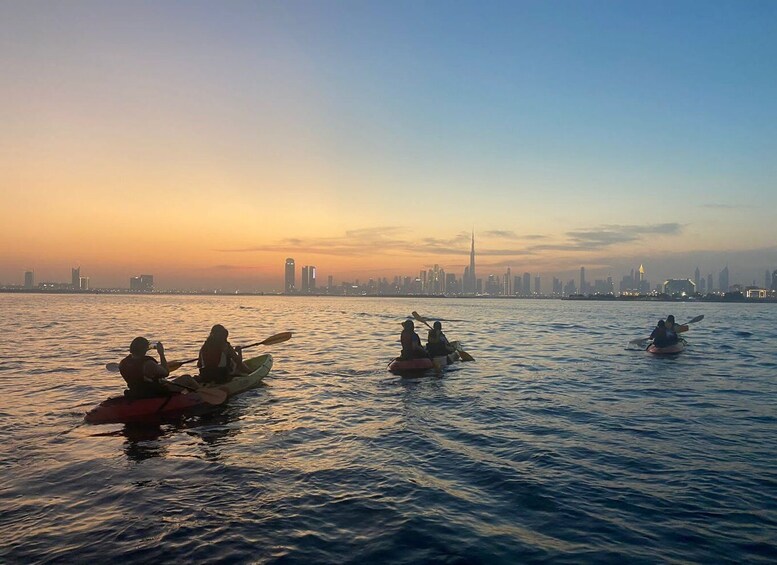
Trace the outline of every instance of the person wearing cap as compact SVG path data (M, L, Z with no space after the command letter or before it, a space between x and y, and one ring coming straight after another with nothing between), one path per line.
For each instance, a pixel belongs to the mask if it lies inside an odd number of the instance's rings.
M432 328L428 332L426 349L431 357L446 356L453 351L453 347L449 343L445 335L442 331L441 321L435 321Z
M243 363L242 351L240 347L233 348L227 339L229 334L228 330L222 325L216 324L212 328L208 337L201 348L197 365L200 370L198 380L203 383L224 383L229 381L234 374L247 374L252 371Z
M169 374L168 366L162 343L158 343L154 346L159 355L159 362L147 354L151 347L149 341L143 337L136 337L130 344L130 354L121 361L119 365L120 373L126 382L129 390L127 395L139 398L144 398L168 395L171 391L167 383L162 382Z
M426 357L429 357L429 355L422 345L420 337L415 332L413 320L406 320L403 323L403 330L400 337L402 348L400 358L405 360L410 359Z

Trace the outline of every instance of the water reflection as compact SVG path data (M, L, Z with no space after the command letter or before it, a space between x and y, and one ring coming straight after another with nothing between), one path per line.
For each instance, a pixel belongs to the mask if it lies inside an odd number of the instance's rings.
M126 439L123 446L125 454L130 461L138 463L151 458L167 456L168 451L165 445L158 440L166 434L166 433L159 424L125 424L120 432Z

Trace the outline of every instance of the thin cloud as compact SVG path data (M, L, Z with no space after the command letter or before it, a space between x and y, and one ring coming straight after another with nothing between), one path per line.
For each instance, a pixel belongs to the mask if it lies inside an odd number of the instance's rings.
M750 207L748 206L731 204L717 203L707 203L703 204L700 204L699 207L709 209L721 209L725 210L738 209L742 209Z
M513 231L508 230L491 230L483 233L483 236L487 238L493 238L508 239L515 240L520 239L518 235Z
M411 241L397 236L407 230L397 226L386 226L381 227L347 230L343 236L323 238L284 238L275 243L239 248L231 248L219 249L215 251L230 253L265 252L303 253L322 255L339 256L367 256L379 252L389 254L395 254L405 252L412 249Z
M606 225L597 229L569 231L566 235L570 241L568 249L595 250L619 244L639 241L646 235L679 235L684 227L678 223L664 223L662 224L640 225Z
M392 256L420 256L424 255L459 256L468 254L471 234L462 231L450 238L425 237L420 239L412 238L408 229L397 226L384 226L380 227L349 230L342 236L322 238L284 238L274 243L240 248L217 249L229 253L263 252L286 253L302 253L316 255L351 257L365 257L380 254ZM620 244L641 241L646 235L679 235L684 227L677 223L641 225L606 225L593 229L581 229L569 231L558 242L551 242L549 236L538 234L519 236L508 230L493 230L483 233L504 239L527 239L541 243L523 246L490 248L486 246L477 246L476 255L483 257L525 258L549 251L560 251L573 253L596 251Z

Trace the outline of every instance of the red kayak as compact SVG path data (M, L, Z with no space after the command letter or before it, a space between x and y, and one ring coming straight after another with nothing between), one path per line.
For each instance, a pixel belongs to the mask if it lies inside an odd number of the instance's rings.
M664 347L658 347L652 344L647 348L647 352L654 354L676 354L681 352L685 350L686 345L686 341L682 338L674 344Z
M147 421L156 419L163 420L189 413L196 408L211 406L206 403L195 393L172 393L166 397L158 397L134 399L126 396L120 396L107 399L86 414L84 418L85 422L92 424Z
M143 422L154 422L175 419L184 415L195 415L205 413L217 407L211 402L207 402L196 392L172 392L168 396L147 398L132 398L125 395L107 399L84 415L85 422L92 424ZM247 375L235 375L228 383L206 386L207 389L218 389L223 391L222 399L233 396L259 386L262 380L270 371L273 364L272 357L269 353L243 361L253 371Z

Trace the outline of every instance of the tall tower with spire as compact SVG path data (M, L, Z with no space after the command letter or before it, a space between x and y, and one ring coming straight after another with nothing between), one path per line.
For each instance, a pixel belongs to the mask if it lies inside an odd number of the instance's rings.
M475 268L475 257L474 234L474 227L472 231L471 248L470 256L469 273L469 279L470 277L469 286L469 291L474 294L477 290L477 280Z

